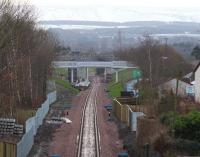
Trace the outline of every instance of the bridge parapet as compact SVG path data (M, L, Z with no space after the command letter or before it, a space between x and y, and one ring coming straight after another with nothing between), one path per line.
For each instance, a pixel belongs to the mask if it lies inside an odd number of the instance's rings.
M106 62L98 61L84 62L68 61L55 61L54 63L53 61L53 66L65 68L71 68L86 67L100 67L105 68L103 67L107 68L109 67L112 68L135 68L130 66L127 61L116 61Z

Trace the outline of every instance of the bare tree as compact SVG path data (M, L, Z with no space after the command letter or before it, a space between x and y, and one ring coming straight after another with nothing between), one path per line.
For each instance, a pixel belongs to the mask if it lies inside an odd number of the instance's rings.
M150 82L151 82L153 86L161 83L165 81L176 77L178 71L182 71L184 75L185 74L186 74L192 70L192 66L186 62L182 56L173 48L167 45L162 45L159 41L155 40L148 36L146 36L141 39L140 40L138 47L127 49L122 50L122 52L119 52L115 53L117 58L121 60L126 60L135 64L139 66L143 73L143 77L146 79L148 78ZM163 53L165 60L165 64L163 64ZM164 51L167 49L167 52Z
M55 38L45 30L39 29L35 21L34 13L32 8L27 5L13 5L10 0L5 0L0 3L0 67L0 108L3 108L7 115L13 115L14 111L17 107L36 107L42 103L46 97L46 83L48 70L54 57ZM5 108L9 108L8 110Z

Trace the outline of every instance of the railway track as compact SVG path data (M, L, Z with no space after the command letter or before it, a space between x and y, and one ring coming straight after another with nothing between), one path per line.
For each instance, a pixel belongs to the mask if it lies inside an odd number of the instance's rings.
M97 106L96 107L97 103L98 82L96 79L93 84L92 88L89 93L86 99L84 107L82 113L81 126L80 131L78 144L77 157L100 157L100 137L98 125Z

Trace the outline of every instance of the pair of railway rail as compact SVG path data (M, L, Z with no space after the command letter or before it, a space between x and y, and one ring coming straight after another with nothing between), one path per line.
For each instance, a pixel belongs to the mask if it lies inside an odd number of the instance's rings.
M81 125L78 143L77 156L78 157L100 157L100 135L98 125L97 106L98 85L98 84L96 81L93 84L92 88L90 90L85 102L84 107L82 112Z

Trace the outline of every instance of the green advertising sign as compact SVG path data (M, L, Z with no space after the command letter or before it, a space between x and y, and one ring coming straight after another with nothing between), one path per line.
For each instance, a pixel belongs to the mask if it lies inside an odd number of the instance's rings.
M141 70L137 69L134 69L132 73L133 78L136 79L141 78L142 74Z

